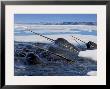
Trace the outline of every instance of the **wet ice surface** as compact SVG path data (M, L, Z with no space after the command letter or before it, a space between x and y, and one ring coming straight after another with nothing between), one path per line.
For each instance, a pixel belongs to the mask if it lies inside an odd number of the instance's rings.
M68 62L62 58L58 58L54 56L52 57L51 58L49 53L47 56L44 56L43 52L45 51L40 50L37 48L31 45L34 44L36 44L31 42L15 42L14 48L15 46L15 52L16 50L14 57L14 75L17 76L88 76L87 73L91 71L97 71L97 62L92 60L88 58L85 58L79 57L73 62ZM39 63L34 65L27 63L27 61L26 54L27 56L29 52L33 52L34 54L39 56L41 63ZM37 47L38 46L41 47L41 48L46 46L47 45L49 44L43 43L36 43ZM23 51L23 49L30 49L27 51Z

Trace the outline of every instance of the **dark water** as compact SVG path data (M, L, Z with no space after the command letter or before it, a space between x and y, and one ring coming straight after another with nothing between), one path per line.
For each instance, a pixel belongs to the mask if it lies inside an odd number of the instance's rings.
M86 76L89 71L96 71L97 69L97 63L94 61L93 61L90 59L78 57L77 60L71 62L71 61L69 62L65 60L62 58L58 57L54 55L53 56L50 54L46 54L44 51L37 48L32 45L33 44L35 44L35 43L27 42L29 43L21 42L15 42L14 48L15 46L14 62L14 75L17 76ZM30 61L27 61L27 57L26 57L29 53L33 53L33 54L38 56L39 58L36 64L30 64ZM37 47L38 46L42 48L43 47L45 47L50 44L38 43L36 43Z

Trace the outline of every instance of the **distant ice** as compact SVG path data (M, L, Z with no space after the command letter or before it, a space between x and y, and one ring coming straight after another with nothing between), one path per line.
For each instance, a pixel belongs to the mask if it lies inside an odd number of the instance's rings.
M26 25L22 24L15 24L14 28L16 29L19 28L23 28L30 27L28 28L39 30L40 29L45 30L49 29L47 30L64 30L62 31L67 30L80 29L86 31L98 30L96 28L98 27L94 25L32 25L26 24L28 25L24 24Z
M30 27L32 31L37 32L43 34L41 33L45 33L44 35L55 40L58 38L63 38L67 40L71 43L76 44L76 43L72 37L70 36L74 36L81 39L86 42L91 41L95 42L96 44L97 40L97 37L94 35L89 35L85 34L87 35L83 34L88 32L84 32L87 31L89 32L93 31L96 31L96 26L92 25L31 25L31 27ZM35 35L28 31L27 32L25 28L29 25L15 24L15 33L19 34L20 35L15 35L14 40L16 41L31 42L47 42L45 43L50 42L45 39L39 36L35 36ZM80 34L77 33L81 31L84 31L83 33ZM24 33L27 34L31 33L30 35L23 35ZM19 31L23 31L21 35L19 32ZM70 32L74 34L69 34ZM52 32L52 34L53 35L49 35L51 34ZM60 33L61 34L57 34L57 33ZM53 34L54 33L56 33L56 34ZM48 34L46 34L47 32ZM65 34L66 33L68 34Z

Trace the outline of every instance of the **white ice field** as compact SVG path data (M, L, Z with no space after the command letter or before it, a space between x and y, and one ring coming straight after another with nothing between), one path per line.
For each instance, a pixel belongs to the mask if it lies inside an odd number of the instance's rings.
M26 25L22 24L15 24L15 33L19 34L20 35L15 35L15 39L13 40L17 41L32 42L49 42L43 38L39 36L36 36L30 32L26 30L26 27L30 26L28 27L31 28L32 31L42 34L50 38L54 39L54 40L58 38L62 38L67 39L70 43L74 43L74 39L70 36L74 36L79 38L86 42L90 41L97 42L97 37L96 35L92 35L92 31L96 31L98 29L96 29L97 27L93 25L34 25L24 24ZM20 32L20 31L24 31L26 33L21 35ZM88 34L83 34L84 32L86 33L90 33ZM29 35L26 35L27 34Z

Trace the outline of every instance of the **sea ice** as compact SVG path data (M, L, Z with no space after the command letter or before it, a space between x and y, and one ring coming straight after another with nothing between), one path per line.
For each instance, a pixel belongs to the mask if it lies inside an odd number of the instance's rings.
M92 60L97 61L97 50L88 50L84 51L80 51L78 56L82 57L89 58Z
M92 76L96 76L97 75L97 71L91 71L87 73L87 75Z

